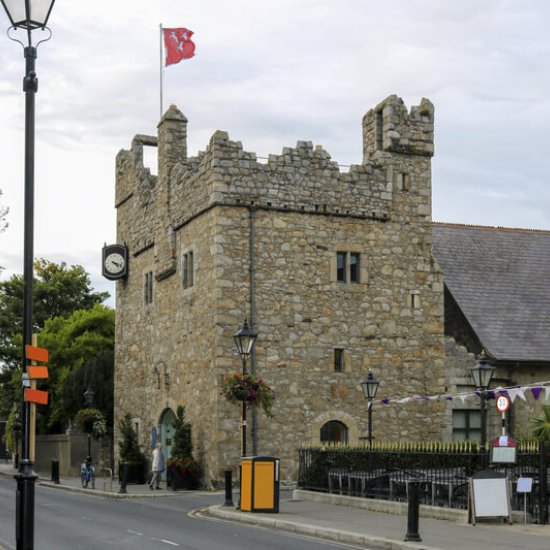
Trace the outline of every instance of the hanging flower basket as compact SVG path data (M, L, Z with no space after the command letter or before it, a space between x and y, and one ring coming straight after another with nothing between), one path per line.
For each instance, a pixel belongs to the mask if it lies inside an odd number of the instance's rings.
M93 434L97 438L104 436L107 431L105 418L100 410L87 408L79 410L75 416L74 421L83 433Z
M239 373L225 376L223 382L223 394L227 400L233 403L245 403L247 407L251 408L261 406L268 417L272 417L272 406L274 398L274 391L262 380L251 374L244 374Z

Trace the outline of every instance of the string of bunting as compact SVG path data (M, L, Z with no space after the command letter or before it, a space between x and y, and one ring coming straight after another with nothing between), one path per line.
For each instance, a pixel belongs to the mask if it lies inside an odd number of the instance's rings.
M521 400L526 401L526 392L530 392L535 400L538 400L544 389L544 400L548 401L550 397L550 381L546 381L523 385L518 385L507 387L500 387L488 390L486 393L489 399L494 399L502 394L509 397L512 404L518 396ZM381 404L387 405L392 404L404 404L412 402L419 402L443 400L451 401L460 399L464 403L466 399L475 397L479 398L481 394L480 390L471 392L452 394L448 393L429 396L416 396L401 398L390 398L386 397L378 401Z

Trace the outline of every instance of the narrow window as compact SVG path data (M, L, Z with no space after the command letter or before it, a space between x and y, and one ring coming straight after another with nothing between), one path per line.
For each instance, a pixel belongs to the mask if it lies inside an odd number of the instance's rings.
M334 351L334 371L337 372L344 372L344 349L339 348L335 348Z
M346 274L346 258L347 254L344 252L337 252L337 281L345 283L347 279Z
M376 147L379 151L383 149L383 116L382 109L376 112L375 128L376 134Z
M183 284L184 290L193 287L194 283L194 265L193 252L189 251L183 254L183 265L182 269L183 273Z
M359 261L360 253L350 253L350 283L359 283L360 264Z
M402 173L402 190L405 191L409 191L410 187L410 175L407 173Z
M152 271L145 273L144 280L144 301L145 305L150 305L153 301L153 275Z
M419 291L415 290L411 290L410 292L409 290L408 303L408 307L412 309L419 309L420 307L420 298Z

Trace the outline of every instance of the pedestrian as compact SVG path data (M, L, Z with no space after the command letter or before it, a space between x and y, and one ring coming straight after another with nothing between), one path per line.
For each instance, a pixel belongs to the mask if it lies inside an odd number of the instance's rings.
M160 476L165 469L164 455L162 451L162 445L159 443L157 443L156 447L153 451L153 457L152 468L153 474L150 483L150 489L160 489Z

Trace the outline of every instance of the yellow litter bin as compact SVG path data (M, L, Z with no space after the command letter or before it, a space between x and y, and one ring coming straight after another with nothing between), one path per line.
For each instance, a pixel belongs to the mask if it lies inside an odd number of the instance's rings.
M242 511L257 512L268 512L279 513L279 459L274 457L259 457L243 457L241 460L241 477L240 500L240 507Z

